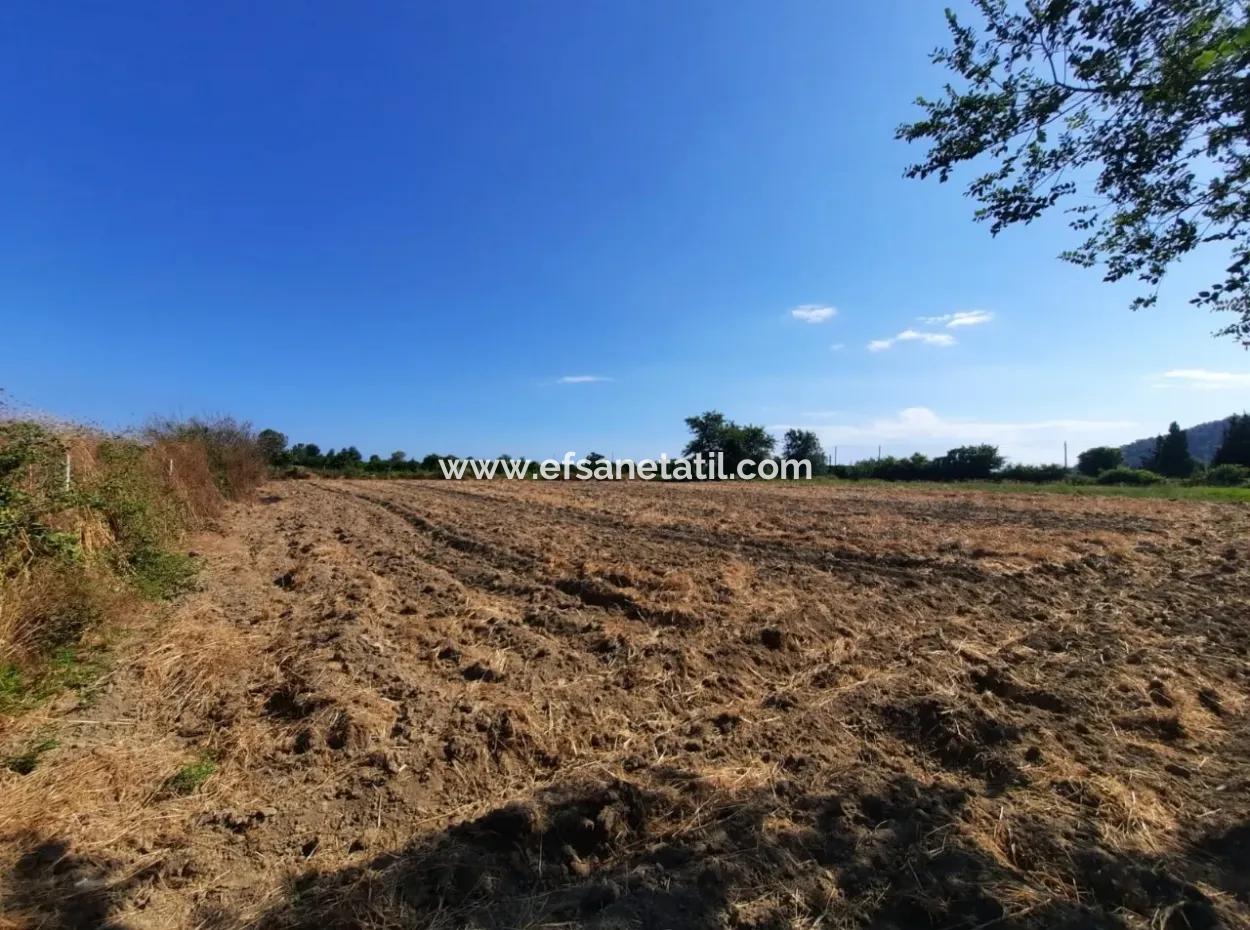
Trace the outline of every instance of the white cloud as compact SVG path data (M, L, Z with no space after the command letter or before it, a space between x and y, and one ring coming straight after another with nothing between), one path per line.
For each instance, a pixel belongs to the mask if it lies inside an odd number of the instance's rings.
M980 310L967 310L943 315L922 317L918 318L923 322L930 325L942 325L948 328L955 328L979 325L991 322L994 318L994 314L990 311Z
M579 384L609 382L612 378L595 375L567 375L559 378L556 383L563 384Z
M823 305L808 304L796 307L790 311L790 315L794 318L810 324L816 324L823 323L837 314L837 309L831 306Z
M842 415L842 411L836 410L816 410L812 411L804 411L801 415L806 418L817 419L830 419L834 417Z
M1162 377L1168 380L1164 383L1181 385L1204 390L1217 390L1241 387L1250 389L1250 373L1242 373L1215 371L1203 369L1174 369L1163 373Z
M830 346L830 351L842 351L845 347L845 343L835 343Z
M949 334L925 332L907 329L893 337L871 341L867 347L869 351L878 352L890 349L897 342L917 341L925 344L943 347L948 347L956 343L955 338Z
M902 332L895 338L899 341L919 341L926 344L946 347L955 344L956 340L953 336L946 334L921 332L909 329Z
M943 417L929 408L917 406L904 409L894 415L857 423L806 423L769 426L770 430L780 432L793 427L815 431L828 452L835 444L842 447L842 461L875 455L878 444L885 446L886 454L905 455L918 450L933 454L961 444L989 443L999 446L1001 452L1016 461L1054 462L1062 460L1064 440L1071 440L1071 462L1080 449L1096 444L1117 444L1134 439L1141 429L1130 421L1083 419L1057 419L1026 421L1000 421Z

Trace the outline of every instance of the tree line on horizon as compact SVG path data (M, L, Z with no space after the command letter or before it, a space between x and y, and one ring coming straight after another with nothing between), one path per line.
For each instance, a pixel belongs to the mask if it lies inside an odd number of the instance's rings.
M1109 484L1148 484L1167 479L1200 479L1207 483L1234 485L1250 482L1250 414L1233 415L1210 468L1205 469L1189 454L1187 434L1173 421L1166 433L1156 437L1154 452L1144 468L1127 468L1120 447L1099 446L1080 453L1075 471L1062 464L1009 464L994 444L961 445L933 458L918 452L906 457L889 456L864 459L848 465L831 464L814 431L791 428L784 433L780 459L809 461L813 476L824 475L850 480L867 479L894 481L955 481L990 480L1041 483L1087 479ZM759 460L773 455L777 440L761 426L737 424L716 410L685 419L692 436L682 453L688 455L722 453L728 470L744 459Z
M1174 422L1156 439L1153 452L1143 468L1128 468L1120 447L1098 446L1080 452L1074 469L1058 463L1037 465L1008 463L995 444L957 446L941 456L930 457L918 452L906 457L880 456L846 464L831 464L815 432L791 427L783 434L777 455L778 439L760 425L739 424L714 409L684 420L691 435L681 454L686 457L721 455L726 472L733 472L741 461L774 459L809 462L812 475L854 480L917 481L1011 481L1033 483L1086 480L1109 484L1149 484L1168 479L1186 479L1215 484L1238 485L1250 482L1250 414L1232 415L1211 466L1205 468L1190 455L1186 432ZM316 443L289 443L286 434L267 428L256 435L265 458L274 469L382 476L441 477L439 462L461 460L459 456L431 453L417 459L399 450L384 458L376 454L366 457L353 445L323 451ZM584 458L592 464L605 458L594 451Z
M331 448L323 452L317 443L298 443L288 446L288 436L276 430L266 429L258 432L258 440L268 462L275 467L302 468L319 471L364 472L368 473L391 472L437 472L439 459L454 459L458 457L432 454L419 458L411 458L403 451L398 450L383 458L375 454L365 457L355 445L349 445L339 449Z

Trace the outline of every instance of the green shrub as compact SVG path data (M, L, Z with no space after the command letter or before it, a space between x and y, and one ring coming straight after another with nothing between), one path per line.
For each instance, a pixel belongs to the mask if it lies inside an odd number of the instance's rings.
M1236 487L1250 483L1250 467L1234 464L1222 464L1209 469L1202 478L1204 484L1213 486L1230 487Z
M70 495L64 483L65 444L42 425L28 422L0 423L0 581L24 570L25 566L43 557L74 559L79 555L74 535L58 530L51 525L50 518L70 504Z
M1123 454L1121 449L1114 447L1100 446L1083 451L1078 455L1077 470L1083 475L1093 478L1104 472L1123 465Z
M26 681L21 669L15 664L10 662L0 663L0 713L7 713L21 703L22 698L26 691Z
M995 478L1000 480L1029 483L1048 483L1061 481L1069 474L1062 464L1037 465L1013 464L1005 467L995 474Z
M1097 483L1103 485L1123 485L1144 486L1157 484L1165 481L1162 476L1146 469L1138 469L1120 466L1103 472L1097 477Z
M116 546L108 554L115 570L128 577L145 596L156 598L168 596L183 589L188 573L194 570L190 561L167 548L186 530L186 517L155 464L150 459L144 446L130 440L105 440L97 448L98 473L82 484L78 499L104 517Z
M129 557L129 567L132 573L132 581L142 595L153 600L167 599L192 589L199 570L198 562L188 555L153 545L134 550Z

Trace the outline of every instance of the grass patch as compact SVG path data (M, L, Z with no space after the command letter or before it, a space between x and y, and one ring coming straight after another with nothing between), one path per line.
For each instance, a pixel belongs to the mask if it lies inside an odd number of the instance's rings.
M1250 503L1250 488L1188 485L1169 482L1142 486L1081 484L1067 482L1035 483L988 481L944 482L925 481L921 482L888 481L872 479L851 480L822 477L812 479L781 482L789 485L830 484L850 487L861 486L884 488L947 490L963 490L1023 494L1055 494L1077 496L1101 496L1150 499Z
M165 787L169 793L178 796L187 796L199 790L217 770L217 764L213 755L208 752L202 752L196 759L185 764L173 775L166 782Z
M1039 485L991 482L972 482L958 486L990 491L1004 491L1014 493L1044 493L1083 496L1104 496L1151 499L1231 502L1250 503L1250 488L1238 488L1203 486L1191 486L1169 483L1136 486L1124 485L1094 485L1059 483Z
M26 681L20 669L13 663L0 664L0 714L10 713L20 705L26 690Z
M82 643L58 648L31 669L24 670L12 662L0 665L0 714L11 715L37 706L56 694L70 690L78 692L81 700L90 698L92 690L106 669L105 654L102 648L92 648Z
M131 554L129 566L133 574L132 581L139 593L150 600L168 599L194 589L200 563L188 555L155 546L147 546Z
M41 755L58 747L58 741L49 737L33 743L21 753L4 759L2 763L3 768L20 775L30 774L38 766Z
M59 648L52 654L42 681L42 698L66 689L82 692L89 690L105 671L104 652L78 644Z

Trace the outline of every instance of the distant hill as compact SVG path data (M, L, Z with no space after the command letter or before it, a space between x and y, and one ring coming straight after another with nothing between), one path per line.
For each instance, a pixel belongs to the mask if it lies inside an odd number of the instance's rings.
M1231 417L1219 420L1207 422L1186 428L1190 454L1201 463L1209 464L1219 447ZM1134 467L1143 467L1153 454L1156 437L1152 436L1134 441L1120 447L1127 465Z

